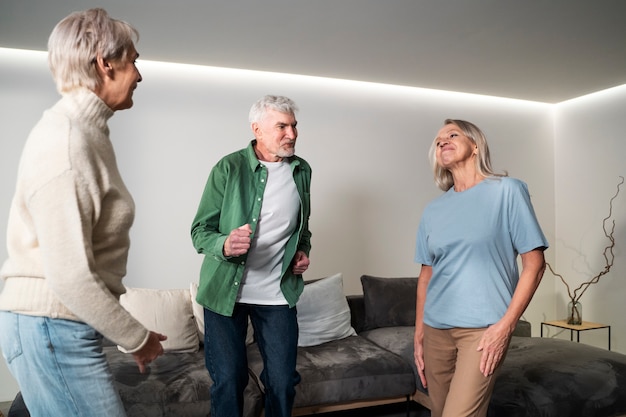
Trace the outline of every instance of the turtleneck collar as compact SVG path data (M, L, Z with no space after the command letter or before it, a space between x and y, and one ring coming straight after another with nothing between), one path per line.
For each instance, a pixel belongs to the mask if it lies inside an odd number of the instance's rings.
M66 102L70 117L91 122L95 126L100 129L104 130L108 133L107 121L113 116L114 111L107 106L105 102L100 99L94 92L86 88L78 88L63 94L64 102Z

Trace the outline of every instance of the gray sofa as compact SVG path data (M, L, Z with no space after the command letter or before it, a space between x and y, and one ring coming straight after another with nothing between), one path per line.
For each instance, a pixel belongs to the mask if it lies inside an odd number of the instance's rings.
M488 414L493 417L605 417L626 415L626 355L579 343L559 339L530 337L530 324L521 320L517 327L496 383ZM356 307L360 300L352 300L353 312L358 312L354 325L360 336L401 357L411 364L416 377L416 391L411 399L429 407L427 392L420 384L413 359L413 342L416 278L382 278L362 276L363 289L362 306Z
M346 326L331 320L326 329L320 322L328 322L328 317L313 318L313 331L304 320L300 331L309 331L323 338L302 335L311 345L299 347L298 368L303 380L297 387L294 415L305 415L391 403L414 401L429 407L428 395L419 382L413 360L413 336L416 278L382 278L362 276L363 295L340 297L347 309L349 324L338 334L327 334L328 330ZM564 340L530 337L530 324L520 322L497 381L489 412L489 417L585 417L598 416L605 417L626 415L626 355ZM104 347L129 417L148 416L208 416L210 409L209 388L212 382L204 366L204 357L198 336L194 350L185 351L190 347L172 340L167 353L152 363L147 374L139 374L132 357L121 352L114 346ZM248 346L250 379L245 395L247 417L261 416L264 390L259 377L263 365L256 345L252 341ZM190 297L189 311L184 309L175 320L182 328L191 320L200 332L199 308L193 305L193 295L183 293L179 298ZM158 292L145 294L155 306L161 306L155 314L172 315L164 299L172 299L171 294L161 297L166 290L153 290ZM302 306L302 315L322 303L324 311L333 310L322 302L330 297L322 292L319 299L308 299L312 306ZM18 396L8 417L28 416ZM151 308L142 301L139 306L127 305L131 311ZM174 328L162 332L174 336ZM333 339L321 343L324 336Z

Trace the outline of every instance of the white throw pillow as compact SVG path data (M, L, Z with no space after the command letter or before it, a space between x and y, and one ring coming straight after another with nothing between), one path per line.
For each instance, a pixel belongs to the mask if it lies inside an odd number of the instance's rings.
M165 351L182 352L197 352L199 348L199 340L188 289L175 289L169 290L159 289L127 288L127 292L120 297L120 303L127 310L141 323L150 330L166 335L168 339L162 342Z
M190 287L190 294L192 305L193 312L195 319L196 324L199 338L203 342L204 340L204 308L196 300L197 293L198 289L198 284L195 282L191 282ZM254 334L252 326L250 320L248 320L248 325L246 339L246 344L250 344L254 342Z
M357 334L351 325L351 316L349 307L343 291L342 273L337 274L306 284L297 304L299 335L298 345L303 347L317 345L335 340L341 339Z
M198 334L201 341L203 341L204 335L204 309L196 300L198 288L198 284L195 282L190 282L190 296L192 307L193 312Z

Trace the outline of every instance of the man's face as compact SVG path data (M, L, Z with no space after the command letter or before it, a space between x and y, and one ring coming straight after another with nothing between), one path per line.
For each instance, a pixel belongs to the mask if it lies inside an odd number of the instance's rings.
M298 133L296 128L297 122L294 114L288 113L282 113L271 109L267 109L265 115L261 121L252 123L252 129L257 141L256 151L258 159L269 162L275 162L295 155L295 145Z

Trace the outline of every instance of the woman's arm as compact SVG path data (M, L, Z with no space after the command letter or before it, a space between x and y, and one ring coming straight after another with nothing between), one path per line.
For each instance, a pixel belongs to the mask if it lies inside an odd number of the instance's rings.
M424 325L423 321L424 311L424 306L426 298L426 293L429 282L432 276L432 266L422 265L418 279L417 290L416 312L414 342L414 357L419 376L423 386L427 388L427 383L424 372L425 366L423 356L423 351Z
M522 270L518 284L505 314L499 321L488 328L478 346L478 350L483 352L480 365L480 371L486 376L492 374L497 367L504 356L511 336L519 319L529 304L542 278L545 268L545 262L543 248L537 248L521 255L522 265Z

